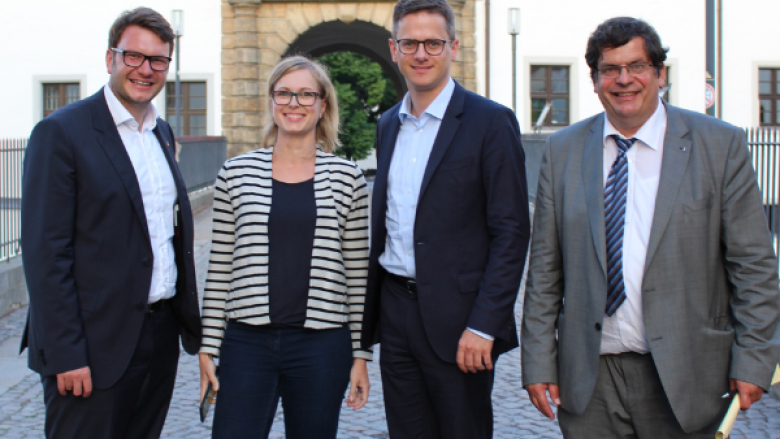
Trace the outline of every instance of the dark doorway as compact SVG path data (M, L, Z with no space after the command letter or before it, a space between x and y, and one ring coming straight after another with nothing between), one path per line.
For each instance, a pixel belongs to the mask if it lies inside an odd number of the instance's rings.
M339 21L320 23L302 34L289 46L287 52L283 55L298 54L308 54L313 57L318 58L328 53L344 51L359 53L368 57L379 64L388 74L393 83L399 101L407 91L406 83L396 65L392 60L388 44L391 35L389 31L372 23L357 21L346 23Z

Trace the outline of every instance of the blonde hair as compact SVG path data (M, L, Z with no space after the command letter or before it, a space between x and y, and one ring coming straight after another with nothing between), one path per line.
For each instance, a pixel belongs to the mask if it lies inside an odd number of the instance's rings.
M316 127L316 141L322 150L331 153L341 144L338 138L339 130L339 117L338 102L335 90L327 72L327 68L319 62L299 55L295 55L284 58L274 67L268 82L266 108L262 133L261 147L267 148L273 145L277 138L278 128L273 118L273 109L272 92L277 82L284 76L294 71L305 69L309 71L319 86L322 100L326 103L325 110Z

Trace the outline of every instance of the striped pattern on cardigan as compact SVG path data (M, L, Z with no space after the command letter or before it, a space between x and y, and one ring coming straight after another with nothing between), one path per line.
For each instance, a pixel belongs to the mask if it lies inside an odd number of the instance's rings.
M272 147L244 154L226 161L216 180L214 196L212 245L203 303L203 338L200 352L218 356L228 319L254 325L271 324L268 301L268 222L272 193ZM305 327L316 329L336 328L349 324L354 358L372 359L371 351L360 349L360 335L365 296L368 260L368 195L366 182L359 168L354 164L318 149L315 166L314 185L316 210L317 214Z

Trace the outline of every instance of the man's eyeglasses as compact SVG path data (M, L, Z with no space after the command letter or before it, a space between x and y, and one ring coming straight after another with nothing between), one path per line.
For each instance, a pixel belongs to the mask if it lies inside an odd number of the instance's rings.
M172 58L164 56L148 56L138 52L125 51L117 48L112 48L111 50L121 55L125 64L130 67L140 67L148 58L150 67L153 71L167 71L171 62Z
M408 55L416 53L420 44L422 44L426 53L433 56L440 55L443 51L446 44L451 41L447 40L433 39L429 39L422 41L411 39L399 39L395 41L401 53Z
M292 102L292 98L295 97L300 106L313 106L317 98L320 94L316 92L308 91L297 92L283 91L272 91L272 98L275 104L280 105L288 105Z
M647 72L649 68L654 67L649 63L638 63L640 62L627 65L605 65L598 69L599 74L607 78L613 78L618 77L621 73L623 68L625 68L631 76L638 76Z

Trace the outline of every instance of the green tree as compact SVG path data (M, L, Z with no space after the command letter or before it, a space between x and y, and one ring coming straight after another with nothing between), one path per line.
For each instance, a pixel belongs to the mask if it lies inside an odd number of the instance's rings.
M375 146L375 135L376 123L380 115L397 102L396 95L391 79L378 63L363 55L351 52L336 52L324 55L320 59L328 68L338 96L342 132L340 138L342 145L335 153L351 160L360 160L368 157Z

